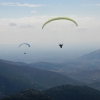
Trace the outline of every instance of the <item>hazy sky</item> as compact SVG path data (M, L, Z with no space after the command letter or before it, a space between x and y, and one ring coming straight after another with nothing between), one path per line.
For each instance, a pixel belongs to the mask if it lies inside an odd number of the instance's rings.
M44 30L41 28L44 22L51 18L55 17L64 16L69 17L73 19L77 22L79 26L77 27L72 23L68 23L64 29L62 30L65 34L66 32L66 42L70 44L70 43L81 42L79 43L90 42L100 42L100 34L99 36L100 28L100 0L0 0L0 42L1 44L5 43L18 43L27 42L36 43L47 42L47 43L51 42L51 40L50 38L52 38L51 34L55 33L54 32L59 33L59 30L54 31L54 27L56 27L52 25L48 25L49 27L48 29L46 26ZM55 41L54 38L52 41ZM68 22L63 21L66 23ZM56 23L55 21L54 25Z
M81 45L93 45L95 46L97 44L99 50L100 45L99 47L98 45L100 42L100 0L0 0L0 44L19 44L24 42L31 43L29 44L45 47L49 47L53 45L54 46L58 45L60 42L60 38L61 38L59 34L63 35L63 42L66 48L70 45L74 46ZM42 31L42 26L44 22L50 19L51 18L58 17L60 16L69 17L73 19L78 23L78 27L76 27L74 23L67 21L56 21L49 24L45 26L45 27Z

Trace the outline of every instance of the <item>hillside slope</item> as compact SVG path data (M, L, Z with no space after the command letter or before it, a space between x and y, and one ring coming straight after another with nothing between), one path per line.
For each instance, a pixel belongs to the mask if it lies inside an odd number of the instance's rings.
M18 92L22 90L27 88L31 88L37 90L41 90L56 86L58 86L66 84L81 85L84 83L81 83L68 77L58 73L50 71L42 70L40 70L36 68L31 68L33 67L19 65L14 63L14 64L2 62L0 62L0 77L1 75L0 79L2 83L1 82L0 93L3 93L3 95L7 95ZM10 88L5 88L8 87Z

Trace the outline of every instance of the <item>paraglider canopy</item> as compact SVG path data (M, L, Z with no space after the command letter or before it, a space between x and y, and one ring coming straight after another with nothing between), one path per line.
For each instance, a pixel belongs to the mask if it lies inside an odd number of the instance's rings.
M30 44L26 43L23 43L19 45L19 47L25 44L26 45L30 47Z
M67 20L71 21L76 24L77 27L78 25L73 19L66 17L55 17L57 18L53 18L47 21L43 24L42 28L43 30L44 26L50 22L57 20Z

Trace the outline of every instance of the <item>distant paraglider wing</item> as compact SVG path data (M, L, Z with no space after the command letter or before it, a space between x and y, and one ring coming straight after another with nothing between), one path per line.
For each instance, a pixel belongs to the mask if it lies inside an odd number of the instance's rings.
M77 27L78 25L73 19L65 17L56 17L58 18L53 18L47 21L43 24L42 29L43 29L46 24L53 21L58 20L67 20L71 21L76 24Z
M30 44L26 43L23 43L19 45L19 47L25 44L26 45L30 47Z

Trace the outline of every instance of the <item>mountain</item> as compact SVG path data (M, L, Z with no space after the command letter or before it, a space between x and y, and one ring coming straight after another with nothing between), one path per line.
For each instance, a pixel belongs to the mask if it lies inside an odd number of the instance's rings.
M21 88L23 87L19 85L20 84L14 83L15 82L8 79L8 78L3 75L0 75L0 98L4 97L5 96L13 94L13 93L17 93L19 91L24 89L25 88Z
M100 90L100 81L93 81L95 82L90 82L92 83L88 84L89 86L94 88L98 90Z
M15 95L1 99L4 100L34 100L32 99L37 100L100 100L100 91L96 90L86 86L79 86L67 85L63 85L61 86L55 87L45 90L41 91L37 91L32 89L27 89Z
M37 91L33 89L27 89L21 92L16 95L11 96L1 99L2 100L54 100L54 99L48 96L41 92Z
M63 63L57 63L45 62L36 62L28 64L28 65L32 67L37 68L44 70L48 70L53 71L59 69L59 67L63 66Z
M94 85L90 85L93 83L97 84L96 83L98 82L96 81L100 82L100 61L98 60L84 60L78 59L76 60L68 61L61 63L54 63L46 62L42 62L32 63L28 65L35 68L43 69L41 70L47 70L57 72L67 76L71 78L82 82L87 83L87 85L92 87L93 88L100 90L100 86L98 84L96 85L92 84Z
M47 95L55 99L56 100L99 100L100 98L100 91L96 90L86 86L78 86L66 85L62 85L64 86L55 87L44 91L46 95Z
M84 55L79 58L79 59L86 60L100 60L100 49L97 50L92 52Z
M27 64L23 62L17 62L11 61L0 59L0 63L1 62L8 64L17 65L21 65L26 66Z
M24 65L9 61L1 60L0 61L0 85L1 83L0 89L0 93L2 93L1 98L3 94L4 95L8 95L14 93L16 93L22 90L27 88L31 88L37 90L41 90L56 86L64 85L65 84L81 85L85 84L78 81L72 79L64 75L60 74L59 73L50 71L42 70L25 65L27 66L24 66Z
M23 69L26 68L28 69L28 67L21 66L17 65L9 64L2 62L0 62L0 99L1 97L7 95L5 96L10 95L16 93L23 90L24 89L29 88L33 88L37 90L44 89L45 89L44 87L39 84L33 79L29 76L28 77L28 73L25 73Z

